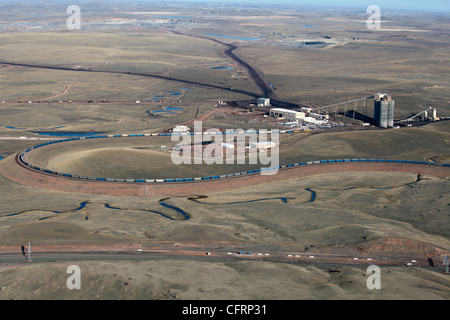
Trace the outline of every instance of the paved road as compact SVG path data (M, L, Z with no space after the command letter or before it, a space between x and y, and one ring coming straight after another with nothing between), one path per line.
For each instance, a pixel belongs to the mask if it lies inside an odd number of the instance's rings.
M396 258L392 257L376 257L372 258L364 257L357 257L341 254L305 253L284 252L280 251L274 252L266 252L262 251L247 253L240 253L240 250L236 248L217 248L217 246L207 247L200 247L192 249L147 249L107 250L97 250L76 251L76 245L73 251L39 251L39 249L32 249L31 258L31 262L27 261L27 255L22 253L18 247L16 252L0 252L0 266L11 265L17 265L29 263L44 263L65 262L90 261L133 261L166 260L174 259L181 260L190 260L206 262L224 262L232 260L236 261L243 260L263 261L314 265L318 267L337 267L342 266L365 267L371 264L382 266L405 266L406 263L411 263L411 266L416 266L424 267L428 266L428 262L424 256L411 258L403 257ZM414 263L410 262L415 259Z

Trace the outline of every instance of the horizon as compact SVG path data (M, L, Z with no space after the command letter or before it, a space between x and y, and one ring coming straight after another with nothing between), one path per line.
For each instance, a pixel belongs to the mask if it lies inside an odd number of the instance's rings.
M446 0L430 0L426 1L420 0L398 0L394 2L390 0L343 0L339 1L327 0L281 0L277 1L271 0L195 0L177 1L163 0L159 1L151 0L139 0L145 2L201 2L217 4L255 4L278 5L295 5L302 6L325 7L336 8L334 7L351 8L356 8L360 7L363 12L371 5L377 5L384 11L390 10L394 11L417 12L431 12L450 13L450 1Z
M136 3L140 2L151 3L177 3L175 2L194 3L227 4L242 4L281 5L288 5L335 8L337 7L346 8L361 8L361 11L365 11L370 5L376 5L380 7L383 12L388 11L423 12L450 13L450 1L446 0L430 0L426 1L420 0L397 0L394 2L390 0L342 0L338 1L328 0L280 0L276 1L272 0L183 0L116 0L112 1L100 0L24 0L20 1L6 0L0 0L0 3L30 3L37 4L40 2L45 3L54 2L62 4L66 2L74 5L89 2L102 2L111 3L127 2Z
M343 1L323 0L282 0L278 1L268 0L199 0L203 2L224 3L228 2L231 3L251 3L274 4L280 4L306 6L338 7L349 7L356 8L360 7L364 10L371 5L378 5L383 10L413 11L440 12L450 12L450 1L446 0L431 0L427 1L417 0L397 0L395 3L389 0L347 0Z

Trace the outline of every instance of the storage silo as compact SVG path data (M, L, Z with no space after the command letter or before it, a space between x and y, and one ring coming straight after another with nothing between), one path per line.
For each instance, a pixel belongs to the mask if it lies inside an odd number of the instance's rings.
M394 99L393 101L390 95L380 93L375 96L374 105L374 120L376 125L384 128L393 127L394 117Z

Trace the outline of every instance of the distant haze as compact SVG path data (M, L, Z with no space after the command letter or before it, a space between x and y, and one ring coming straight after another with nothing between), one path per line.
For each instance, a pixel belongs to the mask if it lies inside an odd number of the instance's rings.
M408 12L412 11L419 12L425 12L450 13L450 0L18 0L0 0L0 4L8 3L11 4L32 4L37 5L46 3L65 4L75 4L79 5L85 3L107 3L111 4L116 3L137 3L141 2L148 3L196 3L225 4L263 4L284 5L315 6L353 8L357 10L366 11L367 7L371 5L377 5L381 8L382 12L391 11L401 11Z
M424 11L431 12L429 11L446 13L450 12L450 0L373 0L295 0L276 0L278 1L270 0L201 0L210 3L253 3L276 4L305 5L339 7L361 7L361 10L365 10L369 5L377 5L384 11L388 10L409 11Z

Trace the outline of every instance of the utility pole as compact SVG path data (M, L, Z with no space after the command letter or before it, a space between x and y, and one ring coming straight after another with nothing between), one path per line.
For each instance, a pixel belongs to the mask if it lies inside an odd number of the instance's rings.
M445 273L448 273L446 274L450 273L449 270L449 262L448 257L445 253L444 255L444 259L446 267Z
M28 244L28 261L31 262L32 261L31 258L31 246L29 241Z
M365 117L366 115L365 120L365 122L369 122L367 121L369 117L368 114L368 100L366 97L365 104Z

